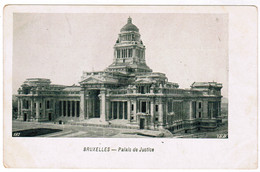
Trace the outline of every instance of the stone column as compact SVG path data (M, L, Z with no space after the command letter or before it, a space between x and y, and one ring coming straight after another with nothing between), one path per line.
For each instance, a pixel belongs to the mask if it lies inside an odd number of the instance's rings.
M45 120L46 114L46 102L44 98L43 100L42 106L43 108L43 117Z
M77 117L77 112L78 114L77 107L77 101L78 100L74 101L74 116Z
M31 117L32 119L34 114L33 111L33 99L31 99Z
M66 112L66 117L68 117L68 101L64 102L66 103L66 110L65 108Z
M90 111L91 108L90 99L88 95L86 97L86 119L89 119Z
M106 102L106 120L109 120L110 112L110 100L107 99Z
M56 119L56 112L57 114L56 109L56 102L53 98L51 101L52 107L53 110L51 111L53 112L52 115L52 119L53 121L55 117Z
M36 121L39 121L40 108L38 107L40 106L39 103L40 103L39 100L36 100Z
M210 106L211 104L210 109L210 118L211 120L214 116L213 112L214 106L213 108L213 103L211 101Z
M119 103L121 102L117 101L117 119L119 119Z
M61 116L64 116L64 101L62 99L61 104Z
M100 120L102 121L106 121L106 91L105 90L101 90L100 93L100 101L101 99L100 105L101 109L100 110Z
M20 113L21 115L21 120L23 120L23 99L21 99L21 109L20 107L21 111Z
M159 114L159 121L158 119L159 128L161 128L162 129L164 124L163 123L163 101L161 97L159 100L159 108L158 106Z
M135 98L133 102L134 106L134 120L136 120L137 108L137 100Z
M219 101L218 104L218 116L221 117L221 101Z
M127 118L130 122L131 120L131 116L130 118L131 114L131 102L129 99L127 102Z
M20 101L21 103L20 98L18 98L18 112L17 116L18 114L17 118L18 120L21 119L21 110Z
M150 107L151 111L150 109L151 119L151 127L154 128L154 100L152 97L151 102L150 106L152 107Z
M80 95L80 113L79 118L82 120L84 120L85 112L85 89L83 88L81 88Z
M70 115L71 117L74 115L72 114L72 103L74 103L74 101L70 101ZM74 109L75 110L75 109ZM74 111L75 112L75 111Z
M114 117L114 102L111 102L111 107L112 105L111 109L112 107L111 111L112 109L112 117L111 118L113 121Z
M122 119L125 119L125 102L122 102L122 107L123 105L122 110L123 115Z
M203 104L202 112L203 110L202 117L203 118L208 118L208 105L207 101L203 101L202 106Z
M168 125L168 100L166 100L165 103L165 115L166 125Z
M193 114L192 101L189 101L189 119L193 119Z

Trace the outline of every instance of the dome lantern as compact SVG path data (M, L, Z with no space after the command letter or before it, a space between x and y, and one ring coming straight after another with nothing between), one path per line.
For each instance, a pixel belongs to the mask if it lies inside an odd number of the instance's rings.
M132 19L130 16L127 21L127 24L123 26L121 30L120 31L120 32L124 32L133 31L139 32L139 29L133 24L132 23Z

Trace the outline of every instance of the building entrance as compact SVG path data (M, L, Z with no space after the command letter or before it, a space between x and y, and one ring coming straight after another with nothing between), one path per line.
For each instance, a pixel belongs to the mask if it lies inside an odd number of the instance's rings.
M50 112L49 114L49 117L48 118L50 122L52 120L52 116Z
M89 91L89 100L88 107L89 117L92 118L100 118L100 100L99 98L100 90L93 90Z
M140 129L144 129L145 118L144 120L144 118L140 118Z
M24 113L24 117L23 120L26 121L27 121L27 115L28 114Z

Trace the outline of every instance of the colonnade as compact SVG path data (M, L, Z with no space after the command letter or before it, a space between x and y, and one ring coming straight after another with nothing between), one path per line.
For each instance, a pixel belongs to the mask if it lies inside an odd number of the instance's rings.
M70 117L79 117L80 113L80 101L74 100L62 100L64 101L59 101L59 116Z

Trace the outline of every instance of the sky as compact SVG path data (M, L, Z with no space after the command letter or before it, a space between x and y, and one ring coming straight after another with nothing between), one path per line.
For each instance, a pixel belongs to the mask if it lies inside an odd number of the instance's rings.
M155 72L160 72L165 73L170 82L174 82L179 84L181 88L189 88L193 82L208 82L215 81L223 84L222 95L227 98L228 92L228 14L188 13L133 13L129 14L125 13L21 13L15 13L13 17L13 93L15 94L22 83L28 78L47 78L51 80L53 84L71 85L79 83L83 71L99 71L103 70L113 62L113 47L118 37L120 30L127 22L127 18L131 16L133 24L137 26L141 35L141 39L146 47L146 63Z

